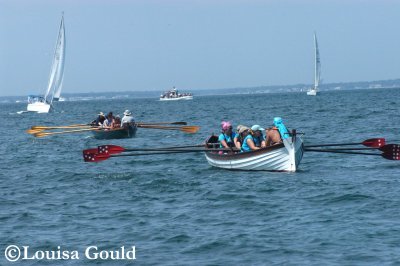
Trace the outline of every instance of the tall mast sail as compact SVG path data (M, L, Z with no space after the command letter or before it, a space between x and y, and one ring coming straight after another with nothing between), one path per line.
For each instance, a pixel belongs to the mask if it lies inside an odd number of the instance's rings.
M314 37L315 53L315 76L314 85L314 89L317 90L320 82L321 67L320 62L320 58L316 33L314 33Z
M65 38L64 17L62 16L59 32L55 49L53 62L50 74L48 86L45 94L45 98L47 102L52 103L53 99L58 99L60 96L62 87L64 67L65 57L65 46L66 42Z

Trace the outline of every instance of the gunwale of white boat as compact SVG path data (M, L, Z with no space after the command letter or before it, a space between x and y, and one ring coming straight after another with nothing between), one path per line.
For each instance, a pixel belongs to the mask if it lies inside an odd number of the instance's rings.
M294 136L296 137L284 139L283 143L249 152L243 152L232 154L221 154L214 152L206 152L205 156L209 164L215 167L233 170L262 171L278 171L295 172L302 159L304 151L303 140L298 136Z

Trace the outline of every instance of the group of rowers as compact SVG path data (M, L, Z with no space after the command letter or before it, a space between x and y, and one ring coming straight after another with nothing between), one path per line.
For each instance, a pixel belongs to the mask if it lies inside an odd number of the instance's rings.
M124 115L122 119L119 115L114 116L112 111L110 112L105 116L103 112L99 113L97 118L91 122L91 126L97 127L108 130L111 129L119 128L134 124L135 122L131 112L128 110L124 110Z
M254 125L250 128L246 126L242 125L237 125L237 133L233 132L233 128L231 123L227 121L223 121L221 124L222 131L218 138L220 144L220 148L225 148L229 149L236 148L244 152L251 151L278 144L282 142L281 136L277 127L273 127L266 129L263 128L259 125ZM265 132L265 135L262 133Z

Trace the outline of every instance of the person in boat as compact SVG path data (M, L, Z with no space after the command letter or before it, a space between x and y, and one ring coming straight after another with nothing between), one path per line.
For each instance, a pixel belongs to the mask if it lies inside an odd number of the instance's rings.
M107 115L107 116L103 124L103 128L108 129L112 129L114 124L114 117L112 112L109 112Z
M104 125L103 124L105 119L106 119L103 112L101 112L97 115L99 116L89 124L91 124L91 126L96 126L96 127Z
M282 140L279 131L277 127L274 126L267 129L266 128L266 133L265 138L266 146L271 146L277 144L282 143Z
M234 140L235 136L236 138L236 133L233 132L231 123L227 121L222 121L221 125L222 131L220 135L219 136L218 140L220 144L220 148L230 148L235 147Z
M241 145L242 145L244 139L243 137L243 133L244 131L249 129L249 128L243 125L238 125L236 129L237 131L236 135L234 139L234 143L236 148L241 149Z
M119 115L116 115L114 121L113 128L120 128L121 126L121 119Z
M240 150L242 150L242 146L246 137L250 134L250 128L249 128L245 126L241 126L239 130L238 129L237 137L235 139L235 146Z
M265 147L265 141L262 132L266 130L265 129L258 125L254 125L249 129L249 134L245 137L242 145L241 150L245 152L256 150Z
M126 127L132 125L136 124L135 123L135 121L133 117L131 112L129 110L125 110L124 113L124 115L121 121L121 127Z

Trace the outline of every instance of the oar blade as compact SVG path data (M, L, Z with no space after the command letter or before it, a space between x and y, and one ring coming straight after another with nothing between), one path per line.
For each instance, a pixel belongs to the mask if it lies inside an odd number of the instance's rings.
M398 144L388 144L386 145L385 145L379 148L379 150L380 150L387 153L400 153L400 145Z
M386 142L385 138L371 138L373 139L368 139L362 142L363 145L368 147L379 148L385 145L386 143Z
M38 133L44 131L41 129L30 129L26 130L26 133L31 134L33 134Z
M117 154L126 151L126 149L120 146L114 145L100 145L102 146L98 146L98 153L101 154Z
M96 151L94 153L86 152L86 154L84 150L83 155L83 157L85 162L97 162L106 160L110 158L110 155L108 154L99 154L97 153L97 149L91 149Z
M39 132L37 133L33 133L33 136L39 138L47 136L48 134L43 132Z
M83 155L89 154L93 154L98 152L98 149L96 148L93 148L89 149L83 150Z
M398 153L388 152L383 152L381 156L386 159L391 160L400 160L400 153L396 152Z
M200 127L198 126L183 126L181 127L181 131L182 131L186 133L197 133L199 131Z

